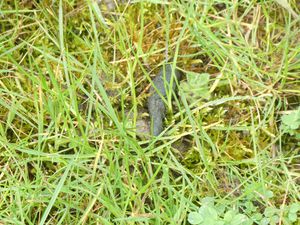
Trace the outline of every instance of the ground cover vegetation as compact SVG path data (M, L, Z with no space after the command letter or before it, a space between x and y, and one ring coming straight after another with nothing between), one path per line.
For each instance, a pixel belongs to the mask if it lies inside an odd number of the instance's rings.
M193 0L147 0L123 1L116 5L92 0L1 0L0 6L0 224L299 224L300 144L299 138L300 110L300 2L296 0L199 1ZM163 132L158 137L141 136L137 125L148 123L149 117L146 106L152 79L167 62L181 71L184 77L177 84L177 93L171 93L165 101L167 109Z

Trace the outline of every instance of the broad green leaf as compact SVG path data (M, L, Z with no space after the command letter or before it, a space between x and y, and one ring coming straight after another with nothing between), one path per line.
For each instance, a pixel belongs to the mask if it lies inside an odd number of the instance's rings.
M236 214L232 219L230 223L230 225L241 225L245 223L248 219L245 215L241 214Z
M271 224L278 224L278 223L280 219L281 218L277 215L273 215L270 219Z
M218 214L215 208L214 207L206 206L201 206L199 210L199 214L203 217L203 222L200 224L207 225L215 225L219 220Z
M193 87L207 86L209 82L210 75L206 73L198 74L199 73L190 72L188 73L187 74L187 80L189 85Z
M222 204L215 206L216 209L219 214L223 214L225 212L226 206Z
M234 210L230 210L226 212L224 216L224 218L225 222L230 223L232 220L236 212Z
M293 123L297 123L297 125L299 125L298 122L299 119L297 113L291 113L287 115L284 115L282 118L282 122L285 124L291 126L296 124Z
M264 212L264 215L269 218L270 218L274 215L276 215L279 211L277 208L273 207L267 207Z
M281 128L284 132L288 132L291 136L292 135L296 134L296 138L298 135L296 132L296 131L300 126L300 108L297 110L293 111L290 113L281 117L282 123Z
M272 191L268 190L264 193L264 194L266 198L270 199L270 198L274 197L274 195Z
M292 222L296 222L297 220L297 214L299 210L300 212L300 203L292 203L290 206L288 215L288 219Z
M210 75L206 73L200 74L192 72L188 72L187 75L187 81L185 82L181 82L180 86L183 91L187 96L188 100L191 101L203 98L204 99L208 99L210 96L209 87L209 83Z
M214 201L215 201L214 197L206 197L202 199L201 202L202 205L210 206L214 206Z
M297 220L297 213L290 213L292 212L288 213L288 219L292 222L296 222Z
M292 203L290 206L290 210L289 211L293 213L298 213L296 212L300 211L300 203Z
M202 216L209 217L215 220L219 219L218 218L218 214L217 211L213 208L215 207L206 206L202 206L201 208L200 206L199 212Z
M263 216L261 213L255 213L254 215L253 213L252 219L259 221L260 220L264 217Z
M270 221L270 219L268 218L264 218L260 221L259 225L269 225Z
M290 125L295 125L296 122L297 127L300 126L300 108L297 110L293 111L290 113L286 115L283 115L282 117L282 121L285 125L292 126Z
M198 214L200 213L195 212L191 212L188 217L188 222L194 225L199 224L203 221L203 219L202 215Z
M255 212L257 208L258 207L255 207L251 201L247 201L245 204L246 210L249 212Z

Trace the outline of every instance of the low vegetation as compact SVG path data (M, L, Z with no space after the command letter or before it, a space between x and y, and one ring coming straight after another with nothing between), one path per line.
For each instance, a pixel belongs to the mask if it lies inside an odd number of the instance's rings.
M0 6L0 224L212 224L299 224L300 203L300 133L300 3L296 0L201 1L191 0L137 0L109 6L94 0L21 0L1 0ZM137 125L149 123L147 101L152 80L162 67L170 63L184 74L175 93L164 100L167 108L163 131L158 137L141 136Z

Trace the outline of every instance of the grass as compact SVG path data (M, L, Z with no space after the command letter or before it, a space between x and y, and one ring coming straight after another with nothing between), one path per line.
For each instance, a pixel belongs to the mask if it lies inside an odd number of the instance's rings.
M188 214L198 208L205 197L213 196L217 204L236 209L253 220L253 225L260 222L247 209L248 202L257 207L255 213L263 213L268 206L279 209L278 224L289 224L285 218L286 210L290 205L299 201L299 154L300 146L297 137L284 132L280 127L281 117L300 106L300 19L295 16L300 14L300 6L297 0L290 0L288 9L282 5L285 1L227 1L220 3L216 1L137 1L117 7L115 13L107 11L93 1L58 0L54 1L13 1L5 0L0 2L0 211L0 224L187 224ZM209 100L180 90L173 103L168 97L168 116L165 132L159 138L141 139L133 130L146 103L150 81L167 59L187 74L209 73ZM128 110L133 113L132 122L127 116ZM182 152L177 149L177 145L184 147Z

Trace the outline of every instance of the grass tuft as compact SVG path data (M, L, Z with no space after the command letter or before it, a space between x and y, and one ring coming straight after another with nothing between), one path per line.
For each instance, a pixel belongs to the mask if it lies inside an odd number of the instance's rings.
M299 127L292 123L284 130L281 122L292 118L297 124L300 98L300 5L296 0L286 1L180 1L134 1L106 7L93 0L83 1L64 0L56 1L13 1L5 0L0 3L0 224L188 224L189 213L205 207L204 198L213 196L215 209L223 205L227 209L234 209L251 220L249 224L257 224L262 221L259 214L269 223L288 224L298 215L299 189ZM136 125L148 120L146 105L151 80L166 62L172 63L186 75L179 85L178 95L168 99L168 114L163 135L156 138L142 138L135 130ZM197 76L209 78L204 82L205 87L196 93L184 87L190 87L189 74L197 83Z

